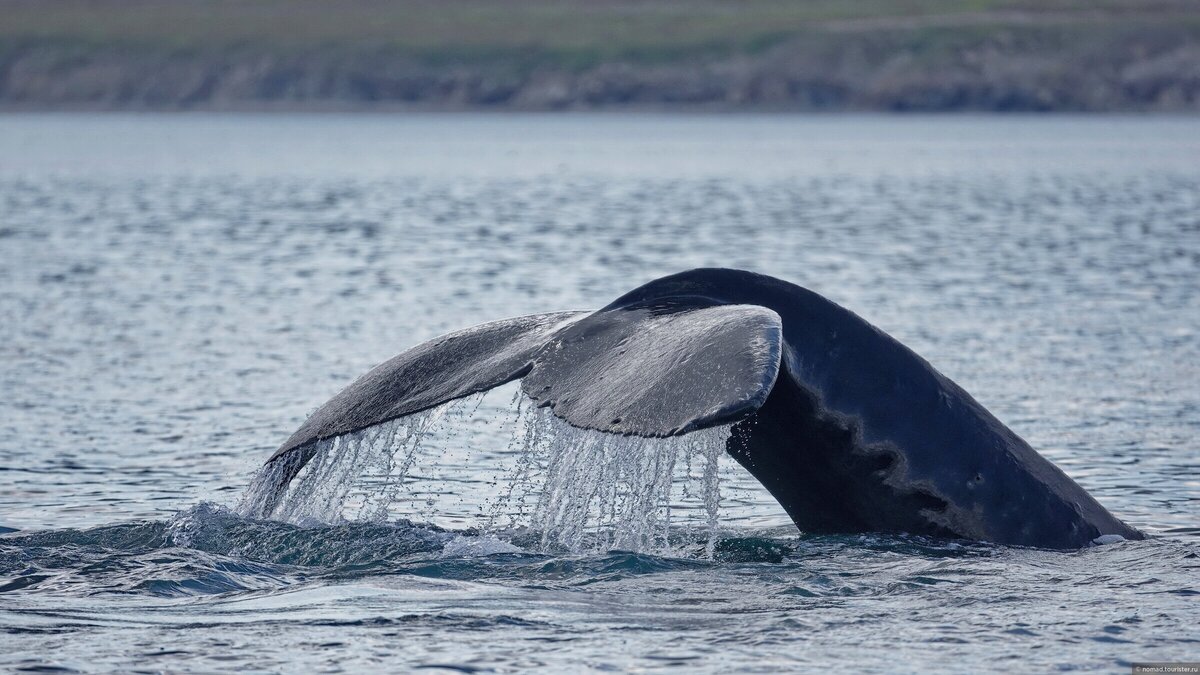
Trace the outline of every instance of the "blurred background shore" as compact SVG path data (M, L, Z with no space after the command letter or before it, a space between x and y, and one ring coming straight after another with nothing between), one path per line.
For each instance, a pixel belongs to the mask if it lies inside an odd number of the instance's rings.
M1200 111L1200 2L1193 0L1055 0L1047 2L916 0L905 2L646 0L174 0L0 0L0 110L65 110L609 110L954 111Z

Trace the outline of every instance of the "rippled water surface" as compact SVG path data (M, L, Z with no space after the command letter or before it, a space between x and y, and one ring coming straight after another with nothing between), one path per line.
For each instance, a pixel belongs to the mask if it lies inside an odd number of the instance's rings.
M571 116L6 116L0 117L0 392L0 668L92 670L395 670L433 666L462 671L588 670L774 671L824 667L882 671L1127 670L1130 661L1200 660L1200 120L1165 118L906 118ZM388 458L335 465L293 500L282 522L247 519L235 511L257 468L311 411L372 365L447 330L521 313L597 307L652 277L699 266L743 267L785 278L826 294L906 343L965 388L1117 514L1152 537L1065 553L903 537L799 534L766 493L705 442L615 447L569 437L572 466L609 468L567 475L527 447L530 413L511 387L435 412L421 446ZM613 503L628 504L635 477L659 477L674 520L615 517L604 527L569 530L546 516L539 494L614 483Z

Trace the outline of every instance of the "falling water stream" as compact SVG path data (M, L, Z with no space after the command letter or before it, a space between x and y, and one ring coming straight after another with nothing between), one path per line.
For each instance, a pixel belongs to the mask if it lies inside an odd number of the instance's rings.
M621 550L662 553L672 551L672 528L707 528L707 552L710 557L718 534L720 499L719 465L730 432L727 425L668 439L607 434L575 428L556 418L546 407L536 407L518 393L513 395L515 414L498 425L509 433L506 445L510 459L499 480L491 484L491 496L478 500L478 525L485 531L530 529L537 534L537 550L576 553ZM360 522L385 523L397 516L439 512L438 495L456 494L438 481L439 463L448 459L471 462L469 447L455 447L461 426L493 410L480 411L486 391L352 433L316 441L309 460L298 473L290 464L299 460L300 451L266 464L246 490L237 509L242 516L306 525Z

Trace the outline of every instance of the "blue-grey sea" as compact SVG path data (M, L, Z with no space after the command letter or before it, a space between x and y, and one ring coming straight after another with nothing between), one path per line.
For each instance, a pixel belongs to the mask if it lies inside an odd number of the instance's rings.
M0 670L83 672L244 671L673 672L1128 672L1131 662L1200 660L1200 118L1140 117L669 115L245 115L3 114L0 131ZM663 537L631 537L579 520L572 545L537 529L547 488L521 432L529 410L511 387L425 417L425 441L385 467L349 462L297 496L281 521L251 520L238 506L256 471L308 414L360 374L408 347L450 330L518 314L599 307L645 280L699 266L739 267L781 277L823 293L914 348L1147 538L1064 552L883 535L817 536L798 532L772 498L730 460L649 443L634 450L675 460L670 499L649 502L656 518L674 508ZM588 478L557 477L556 491L586 489Z

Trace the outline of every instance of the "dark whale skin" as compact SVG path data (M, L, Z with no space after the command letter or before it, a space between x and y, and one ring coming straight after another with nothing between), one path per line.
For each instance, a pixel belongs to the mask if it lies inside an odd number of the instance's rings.
M594 313L567 312L503 320L460 331L414 347L372 370L317 411L267 462L288 458L285 484L307 463L316 440L358 430L521 378L524 393L573 426L610 433L662 437L733 423L727 451L771 492L802 531L821 533L906 533L1056 549L1081 548L1104 534L1139 540L1144 535L1115 518L1078 485L924 359L850 311L798 285L752 272L712 268L691 270L649 282Z
M780 315L783 327L783 368L767 401L754 415L735 424L727 450L773 494L801 530L811 532L902 532L1068 550L1085 546L1104 534L1139 540L1144 535L1114 517L1082 488L981 406L975 399L908 348L848 310L802 287L771 277L737 270L699 269L655 280L617 299L610 307L674 298L702 298L701 302L763 305Z

